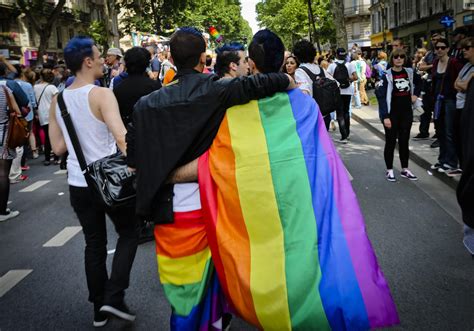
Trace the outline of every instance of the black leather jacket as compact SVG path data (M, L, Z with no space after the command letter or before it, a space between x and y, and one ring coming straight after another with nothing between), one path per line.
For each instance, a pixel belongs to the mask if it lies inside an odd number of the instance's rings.
M137 169L137 198L136 211L138 215L156 221L156 208L160 199L158 192L172 170L197 158L209 148L218 130L226 109L236 105L248 103L250 100L264 98L286 89L289 83L288 76L280 73L260 74L252 76L229 79L220 79L215 75L203 74L193 70L181 70L171 84L140 99L135 106L133 114L133 124L129 127L127 135L127 157L129 165Z

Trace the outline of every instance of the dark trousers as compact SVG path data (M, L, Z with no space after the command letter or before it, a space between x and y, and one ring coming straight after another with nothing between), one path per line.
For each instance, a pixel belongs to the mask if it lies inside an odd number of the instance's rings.
M323 117L323 118L325 125L327 131L329 131L330 124L331 120L331 115L329 114Z
M43 129L45 137L44 149L45 161L50 161L51 153L51 145L49 137L49 130L48 132L49 124L41 126L42 130Z
M124 291L128 288L131 269L136 253L139 235L139 228L133 207L121 208L117 210L107 210L98 202L94 193L88 188L70 186L70 201L82 227L86 242L85 253L85 266L86 276L89 293L89 300L99 306L103 304L117 304L122 302L124 297ZM109 279L106 266L107 248L106 214L109 216L119 236L113 259L112 268Z
M455 137L455 133L456 109L455 100L445 99L443 102L443 104L439 120L438 134L440 146L438 161L441 164L446 164L451 167L456 168L458 164L458 160L456 152Z
M389 130L384 124L385 135L385 139L384 158L386 165L386 169L393 169L394 150L398 139L399 151L399 155L402 168L408 168L409 154L409 145L410 133L413 119L408 116L398 116L391 116L391 127Z
M341 136L341 139L345 139L349 137L350 133L350 109L351 95L341 95L341 109L339 109L336 113L339 128Z
M427 92L423 97L423 108L424 112L423 113L420 117L419 133L425 135L429 135L429 127L431 122L432 116L434 109L434 98L431 92ZM435 131L436 134L438 130L438 121L434 121Z
M454 121L454 142L456 150L456 154L458 158L460 167L462 170L463 159L462 150L463 144L462 140L461 127L461 118L463 109L456 109Z

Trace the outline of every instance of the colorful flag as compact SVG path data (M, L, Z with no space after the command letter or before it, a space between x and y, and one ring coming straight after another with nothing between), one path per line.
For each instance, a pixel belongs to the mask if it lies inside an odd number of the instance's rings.
M221 285L235 311L243 318L260 329L271 330L301 329L365 330L399 324L395 305L366 233L363 218L345 168L328 135L316 103L297 89L287 93L279 93L272 97L229 109L211 148L199 161L199 178L201 198L207 226L207 237Z

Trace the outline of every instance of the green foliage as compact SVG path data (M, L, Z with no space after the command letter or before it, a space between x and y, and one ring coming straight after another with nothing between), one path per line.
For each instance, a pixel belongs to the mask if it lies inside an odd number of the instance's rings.
M105 51L108 47L108 33L106 25L104 21L99 21L95 20L93 21L92 21L86 33L94 39L94 40L97 44L102 46Z
M159 1L147 0L138 1L122 0L117 3L125 10L125 14L122 18L122 24L124 24L125 32L139 31L166 35L173 31L180 26L194 26L199 29L208 32L209 26L214 26L224 38L227 41L231 41L248 42L252 36L252 32L248 22L242 18L240 10L240 0L234 0L190 0L163 0Z
M284 42L287 48L291 49L292 45L301 38L309 36L310 23L308 17L308 9L307 0L265 0L257 4L257 20L260 26L268 28L278 34ZM328 42L334 42L335 38L335 32L332 15L330 9L330 0L312 0L312 6L316 29L321 43Z

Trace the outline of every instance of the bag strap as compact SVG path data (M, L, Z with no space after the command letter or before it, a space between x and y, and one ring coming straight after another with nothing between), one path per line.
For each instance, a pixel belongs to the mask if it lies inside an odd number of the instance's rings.
M63 98L63 92L58 93L58 104L60 108L61 114L67 130L77 158L81 169L84 175L87 171L87 164L81 147L78 139L76 131L69 112L68 111Z
M469 74L469 72L474 66L472 63L470 66L464 73L461 77L461 79L465 79L463 78L465 77L468 72Z
M40 95L39 99L37 101L37 107L39 107L40 102L43 95L46 89L49 85L52 85L48 83L45 87Z

